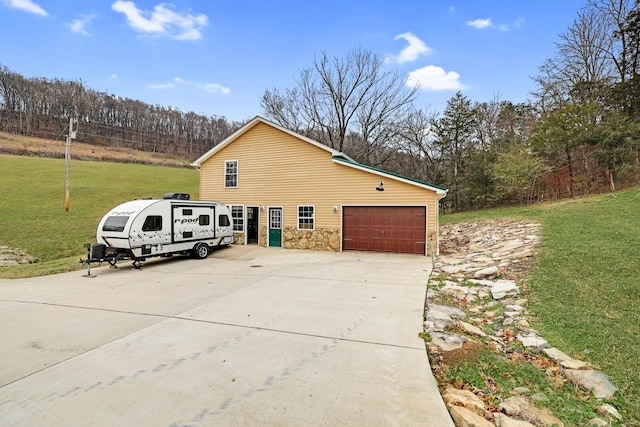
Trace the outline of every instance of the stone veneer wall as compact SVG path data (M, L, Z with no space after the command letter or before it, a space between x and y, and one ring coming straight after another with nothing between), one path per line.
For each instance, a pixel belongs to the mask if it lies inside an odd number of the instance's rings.
M295 227L285 227L283 230L283 245L285 248L302 249L308 249L334 251L340 251L340 234L339 229L327 229L319 228L313 231L303 230L299 230Z
M244 232L238 232L234 231L233 236L233 244L239 244L244 245L245 240L245 236Z
M340 229L329 229L319 228L313 231L303 230L299 230L295 227L284 227L282 235L282 247L289 249L307 249L333 251L338 252L340 249ZM261 227L260 236L262 246L266 246L267 238L267 227Z
M260 246L266 247L267 245L267 228L266 226L262 226L261 228L260 226L260 230L259 234L260 234L259 238L259 242Z

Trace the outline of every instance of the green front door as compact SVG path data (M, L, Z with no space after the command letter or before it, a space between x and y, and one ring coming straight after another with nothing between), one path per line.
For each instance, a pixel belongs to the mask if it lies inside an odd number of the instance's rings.
M282 208L272 208L270 207L268 211L269 213L269 234L268 241L270 247L281 247L282 241Z

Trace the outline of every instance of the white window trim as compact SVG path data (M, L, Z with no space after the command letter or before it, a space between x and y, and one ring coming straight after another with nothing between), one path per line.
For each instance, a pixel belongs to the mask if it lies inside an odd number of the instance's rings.
M224 188L238 188L239 186L239 161L237 160L225 160L224 166L223 175ZM231 162L235 162L236 168L236 185L234 186L228 186L227 183L227 167L228 163L233 163Z
M245 219L246 215L244 205L234 204L233 205L229 205L231 213L231 217L233 229L234 232L245 232ZM241 210L241 215L240 219L242 219L242 229L240 230L236 230L235 227L235 223L233 222L235 218L233 215L233 208L238 206Z
M315 229L315 214L316 212L315 205L298 205L297 208L297 229L300 231L314 231ZM300 214L300 208L302 207L309 207L313 208L313 212L311 217L301 217ZM310 218L312 222L312 228L300 228L300 220L303 219L308 219Z

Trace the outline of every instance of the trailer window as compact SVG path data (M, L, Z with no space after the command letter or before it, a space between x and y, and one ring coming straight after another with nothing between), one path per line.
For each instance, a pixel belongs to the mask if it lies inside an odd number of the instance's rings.
M103 231L120 232L124 231L124 227L129 219L129 216L112 216L107 218L103 226Z
M151 215L146 217L145 221L142 227L142 231L146 232L149 231L158 231L162 230L162 217L160 216L155 215Z
M231 224L231 223L228 216L226 215L221 215L218 217L219 221L219 226L223 226L223 227L232 225Z
M182 212L183 216L191 216L192 214L192 209L183 209Z
M208 215L200 215L199 218L199 225L202 226L206 226L210 225L210 216Z

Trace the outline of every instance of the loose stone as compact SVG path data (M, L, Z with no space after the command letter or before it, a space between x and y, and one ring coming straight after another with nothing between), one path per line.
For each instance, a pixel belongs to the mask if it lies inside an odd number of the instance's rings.
M538 408L529 398L522 396L516 396L507 399L499 405L501 411L510 416L526 420L537 426L551 426L555 425L563 427L564 423L556 416L545 408Z
M536 335L532 335L526 336L522 335L518 335L516 338L522 343L525 348L538 350L542 350L550 346L548 342L542 338Z
M497 266L493 266L479 270L474 273L474 278L479 279L484 277L491 276L497 274L499 270Z
M565 361L572 360L572 358L565 353L558 349L553 347L549 347L551 348L547 348L543 349L543 352L557 363L561 363Z
M609 404L603 404L603 405L596 407L596 411L599 415L614 419L621 420L622 420L622 417L615 407Z
M495 423L497 427L536 427L527 421L514 419L502 413L496 412L494 415Z
M486 333L479 328L468 323L462 321L458 321L459 326L463 331L473 335L484 337L488 336L487 335Z
M491 292L494 299L498 300L504 298L508 295L515 295L519 294L519 289L515 282L502 280L495 282L491 288Z
M432 343L442 350L445 351L452 351L458 349L462 347L467 338L463 336L455 334L450 334L439 332L433 332L430 334L432 338Z
M590 390L595 397L608 399L612 398L617 389L603 373L597 370L581 370L567 369L563 371L567 377L575 384L587 390Z
M464 407L458 406L450 406L449 409L452 418L455 423L457 427L495 427L494 424L482 417L476 414L470 410Z
M465 312L455 307L436 304L429 304L429 310L433 310L448 314L452 319L466 319L467 316Z
M442 312L438 310L430 309L427 314L427 320L431 322L438 328L443 328L455 326L456 322L451 318L449 314Z
M447 406L462 406L483 417L487 414L484 403L481 399L469 390L462 390L451 387L448 387L443 396L443 400Z

